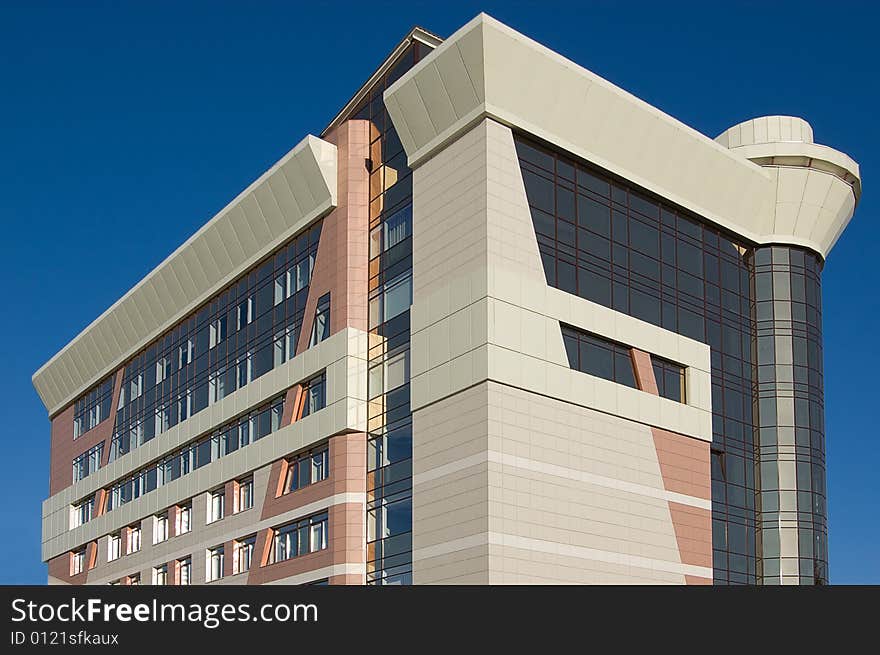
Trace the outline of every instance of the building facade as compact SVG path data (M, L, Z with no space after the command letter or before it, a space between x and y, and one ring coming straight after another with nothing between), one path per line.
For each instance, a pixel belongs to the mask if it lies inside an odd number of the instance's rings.
M444 41L418 27L410 33L323 132L302 141L33 375L51 420L50 489L43 507L43 554L52 584L342 584L509 583L822 584L828 580L820 276L826 256L852 216L861 192L858 165L845 154L814 142L811 126L800 118L773 116L745 121L712 140L491 18L481 14Z

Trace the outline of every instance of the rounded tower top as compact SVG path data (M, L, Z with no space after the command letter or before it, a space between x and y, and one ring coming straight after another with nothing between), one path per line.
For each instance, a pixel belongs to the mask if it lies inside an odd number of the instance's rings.
M799 117L785 116L763 116L742 122L730 128L717 137L715 141L728 148L759 144L780 142L813 143L813 129L807 121Z
M811 248L825 258L850 220L861 196L861 182L858 164L843 152L814 142L812 126L802 118L787 116L766 116L748 120L733 126L718 136L715 141L740 156L766 169L773 179L776 201L763 232L765 242L779 242Z

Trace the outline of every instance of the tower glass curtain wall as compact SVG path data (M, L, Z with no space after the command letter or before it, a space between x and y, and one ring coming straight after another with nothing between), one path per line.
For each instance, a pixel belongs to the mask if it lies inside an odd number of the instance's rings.
M427 45L413 41L385 76L374 85L351 118L370 121L370 208L368 434L367 527L367 584L410 584L412 580L412 423L409 380L410 308L412 300L412 179L405 152L386 110L383 98L383 91L430 51Z
M812 252L789 246L758 247L754 253L754 312L756 328L756 392L754 399L757 420L755 441L760 466L758 478L759 498L759 581L764 583L797 582L801 584L827 583L827 528L825 503L824 418L821 317L821 259Z

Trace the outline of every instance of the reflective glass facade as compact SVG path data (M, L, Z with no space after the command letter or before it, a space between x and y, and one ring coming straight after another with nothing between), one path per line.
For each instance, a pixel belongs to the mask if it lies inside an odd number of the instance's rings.
M78 481L97 471L101 465L104 446L103 442L91 448L87 451L73 460L72 471L72 478L74 482Z
M74 407L73 438L75 439L95 427L109 416L111 410L113 390L114 376L111 375L77 399Z
M757 579L756 550L756 506L753 389L752 253L750 245L693 216L589 165L517 136L516 144L536 234L548 284L606 306L705 343L711 346L713 426L712 503L715 583L755 583Z
M637 388L633 366L629 348L574 328L563 326L562 330L563 340L569 362L570 368L598 377L631 387Z
M159 487L169 483L240 449L245 447L280 429L285 397L281 396L223 426L210 435L194 441L117 482L109 490L107 505L108 512L142 496Z
M758 479L759 558L758 577L763 583L796 582L803 584L823 584L828 582L825 470L824 408L821 319L821 259L811 252L795 247L773 246L757 248L754 254L754 274L756 333L757 392L754 399L757 422L755 439L760 463Z
M112 461L221 399L294 356L301 326L321 228L318 222L283 245L126 363L122 389L110 454ZM324 310L329 313L329 297Z
M412 423L409 379L410 307L412 300L412 176L403 147L387 112L382 97L384 90L430 51L430 47L413 40L385 76L374 85L351 118L371 122L370 163L369 362L368 387L367 584L410 584L412 580Z

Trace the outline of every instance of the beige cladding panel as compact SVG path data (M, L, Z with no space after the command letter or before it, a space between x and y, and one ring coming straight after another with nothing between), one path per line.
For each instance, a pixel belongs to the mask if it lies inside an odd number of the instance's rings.
M514 583L597 582L612 583L684 583L684 575L712 576L706 568L682 564L651 432L647 426L492 382L486 382L414 412L414 498L413 513L414 583L483 582Z
M33 383L50 414L55 414L133 353L161 334L286 239L334 208L337 202L337 153L334 145L312 136L308 136L182 245L146 277L91 324L33 375Z
M345 432L363 432L366 428L366 366L367 334L353 328L345 328L212 406L43 502L43 560L49 559L146 517L171 505L197 495L286 455L332 435ZM70 530L70 505L101 488L108 488L124 475L152 462L197 437L209 434L233 417L277 396L286 389L323 369L327 373L326 407L313 415L286 426L252 444L154 490L75 529Z
M750 120L731 128L715 139L735 153L764 167L773 178L775 185L775 210L766 230L764 241L800 244L815 248L814 244L821 244L820 254L826 256L852 217L861 194L861 182L858 164L843 153L826 146L813 143L812 128L804 119L781 116L769 116Z
M302 566L300 574L275 579L274 583L300 584L334 576L345 576L346 584L362 584L365 573L363 535L357 540L357 547L346 552L339 552L334 541L339 538L338 527L333 525L333 512L341 506L352 508L362 531L366 497L363 491L365 465L363 448L349 447L351 442L358 442L358 437L342 436L330 441L330 475L327 479L286 496L287 508L279 512L277 507L267 509L267 499L275 493L266 493L275 482L272 478L274 462L259 467L253 473L252 507L238 511L227 502L224 518L208 523L209 492L202 491L187 499L191 504L190 531L178 535L170 528L168 538L158 543L153 543L154 513L130 524L142 526L141 549L132 553L123 553L121 557L108 562L108 535L98 538L98 565L88 573L87 584L106 584L136 573L141 575L142 584L152 584L153 567L191 557L193 566L191 584L253 584L252 573L233 571L234 542L257 533L330 508L330 520L328 550L321 553L325 560L332 553L333 565L314 569ZM207 578L207 550L221 545L225 547L226 566L223 578L209 582ZM347 466L346 456L356 460L355 470L339 471ZM262 569L262 575L277 575L278 568ZM67 584L66 580L50 577L50 583ZM298 444L288 444L294 450L300 449ZM300 565L306 560L298 558L295 562Z
M608 170L694 212L723 227L758 243L784 242L809 247L825 257L851 217L860 193L858 166L844 154L812 143L812 128L797 119L771 120L779 117L757 119L746 128L728 131L716 142L603 79L482 13L454 34L386 91L384 100L413 167L421 166L486 117L532 134ZM818 193L825 187L832 186L826 197L806 201L799 212L779 200L792 166L816 168L824 173L811 187ZM768 163L765 159L775 154L778 160ZM776 140L768 152L766 141Z

